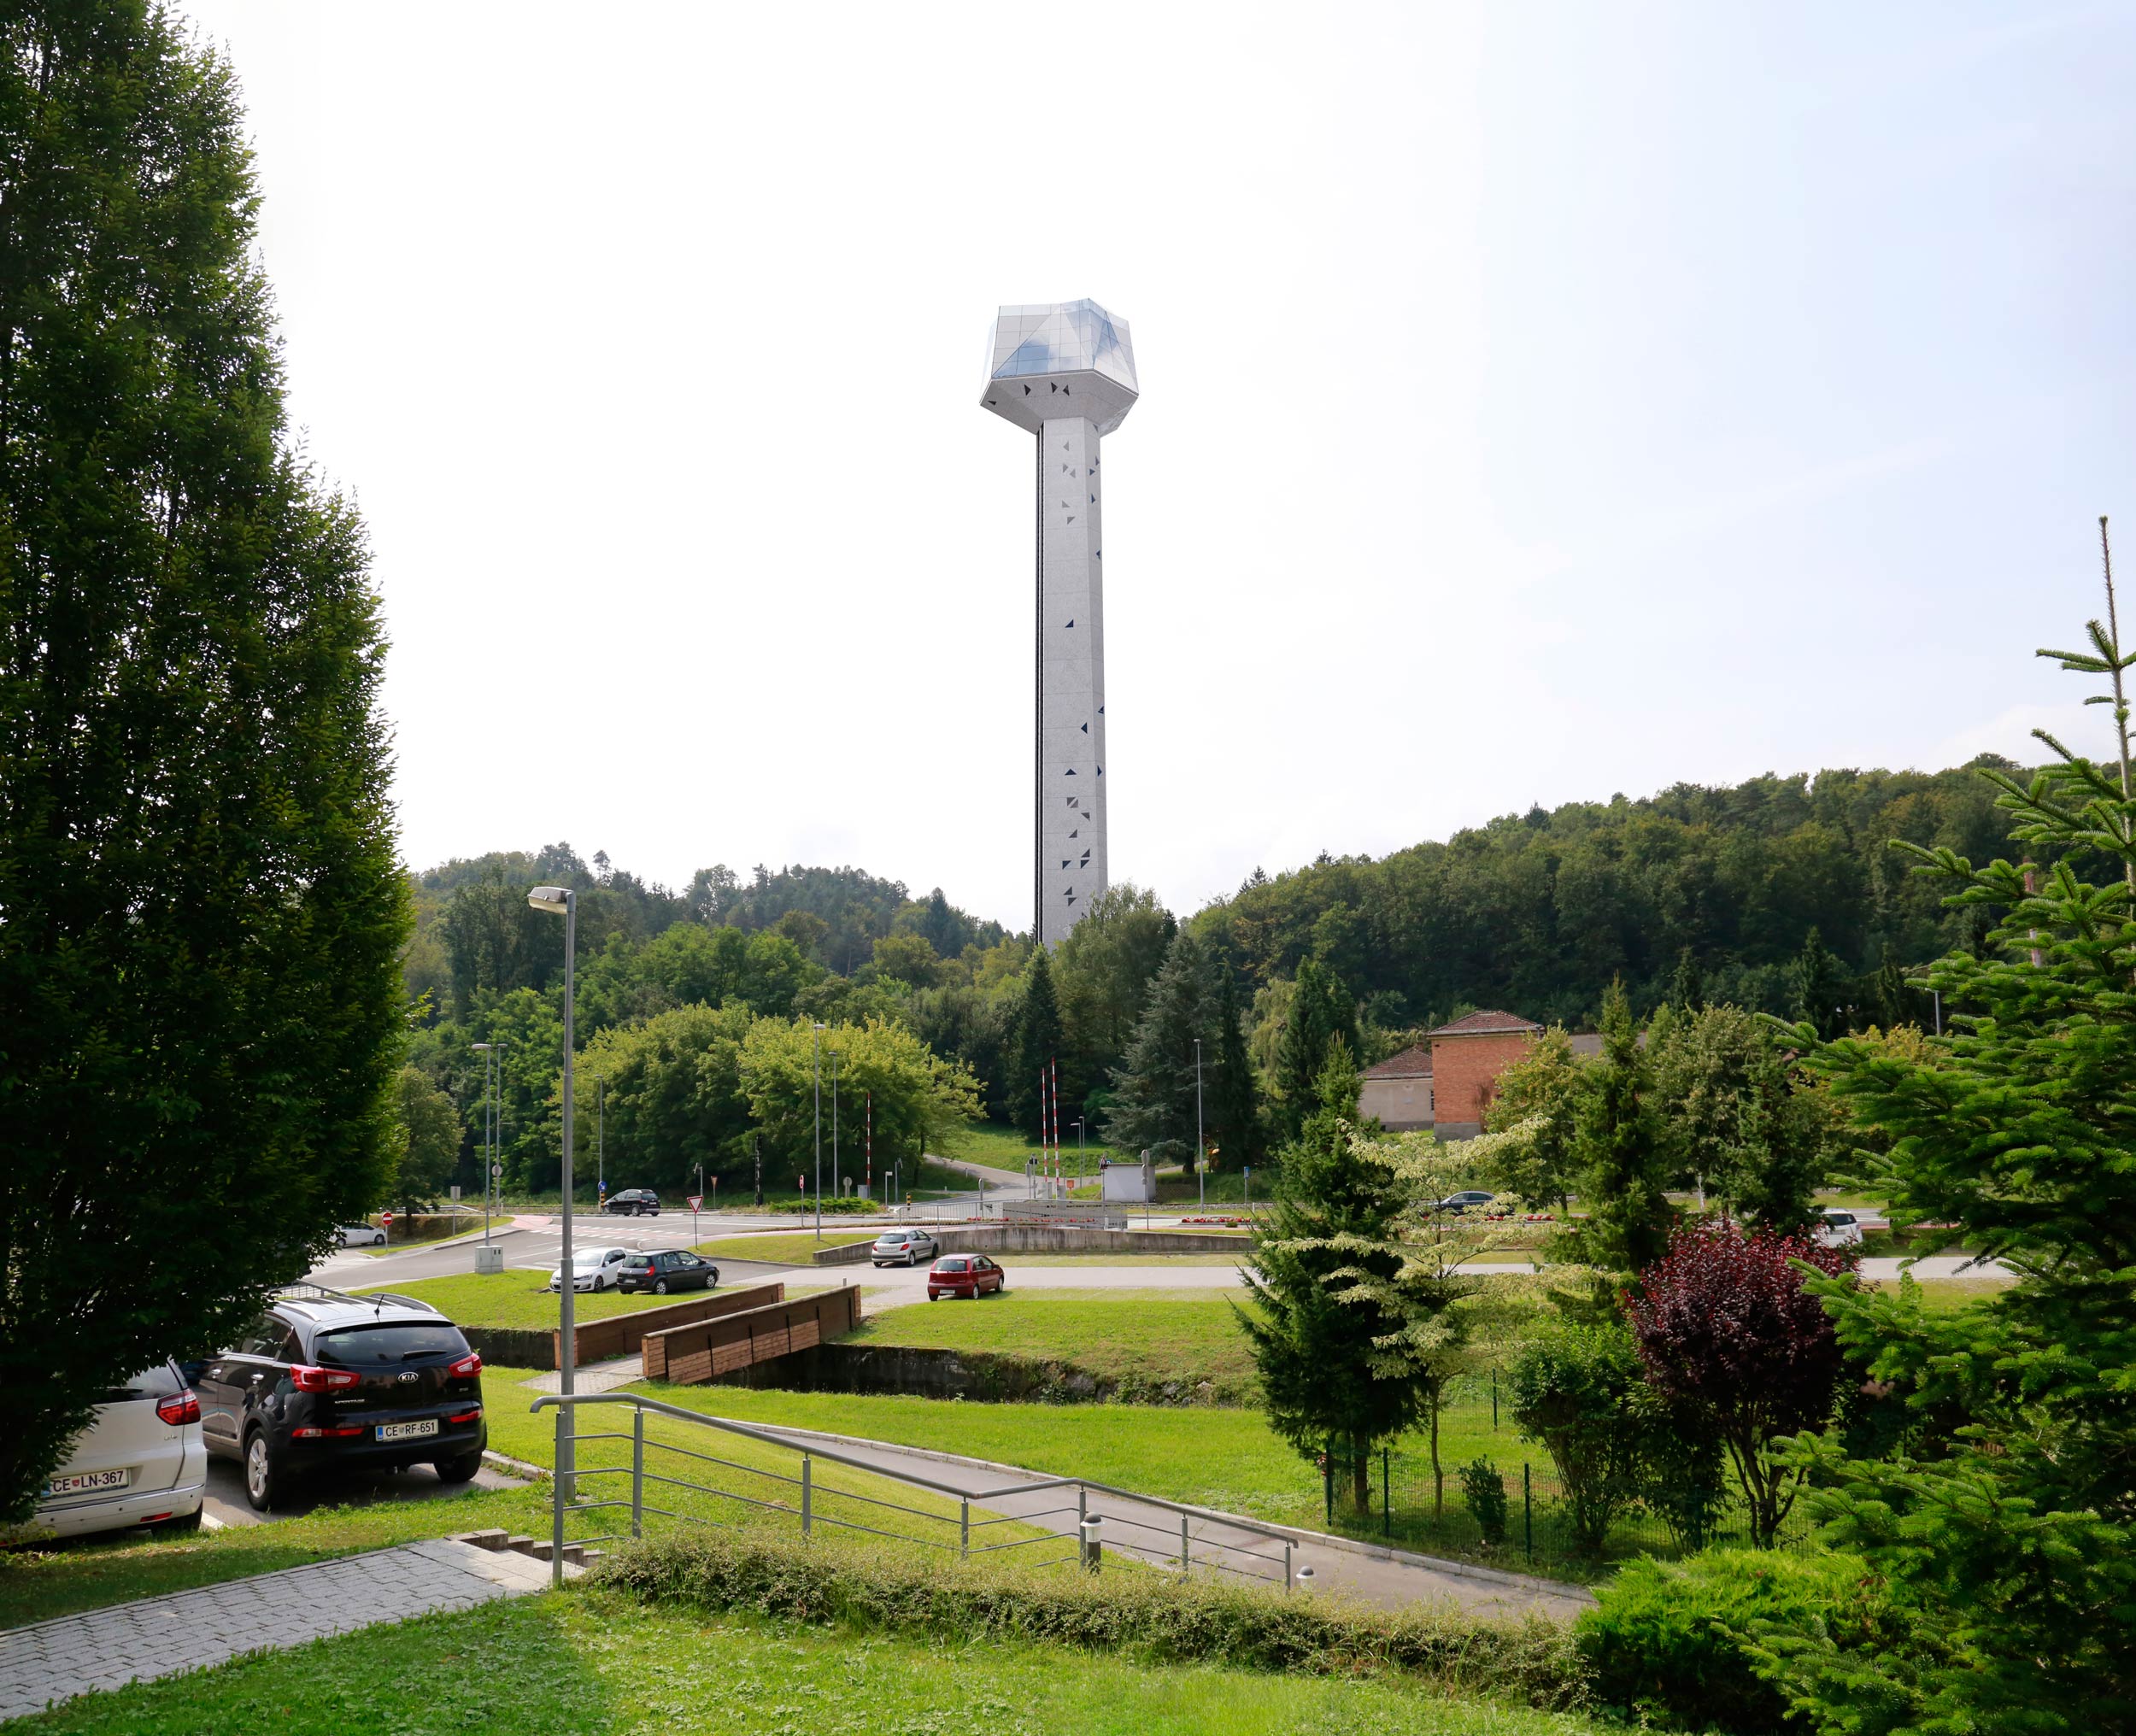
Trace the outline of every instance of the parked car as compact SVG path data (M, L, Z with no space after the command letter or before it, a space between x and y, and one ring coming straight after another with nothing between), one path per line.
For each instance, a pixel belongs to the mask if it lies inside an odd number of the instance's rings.
M934 1259L942 1252L935 1237L925 1229L889 1229L878 1235L871 1249L871 1263L878 1269L891 1264L914 1265L922 1258Z
M1438 1203L1436 1210L1457 1215L1489 1205L1494 1201L1495 1194L1482 1190L1466 1190L1452 1194Z
M607 1197L602 1209L610 1215L659 1215L661 1207L657 1193L648 1189L625 1189Z
M615 1285L622 1292L649 1291L660 1294L690 1288L712 1289L719 1282L718 1267L688 1251L635 1252L614 1268Z
M235 1347L198 1366L195 1378L207 1451L242 1463L248 1499L259 1510L270 1510L293 1481L332 1468L394 1468L428 1462L444 1483L465 1483L478 1471L486 1442L480 1379L482 1364L457 1327L427 1303L380 1292L356 1297L308 1283L287 1287Z
M170 1531L195 1530L199 1525L205 1493L207 1469L199 1402L178 1365L167 1360L105 1393L87 1428L72 1442L67 1457L49 1478L26 1532L39 1537L63 1537L145 1527Z
M1816 1240L1823 1246L1837 1248L1861 1246L1863 1240L1863 1232L1858 1218L1853 1212L1834 1208L1824 1208L1820 1222L1812 1231Z
M930 1301L947 1297L967 1296L974 1299L990 1291L998 1292L1006 1289L1006 1275L1002 1269L985 1255L948 1256L936 1260L928 1274L928 1295Z
M370 1246L384 1246L387 1241L387 1234L382 1227L369 1224L340 1225L337 1230L343 1248Z
M637 1251L619 1246L596 1246L573 1251L574 1290L598 1292L615 1287L617 1270ZM561 1265L551 1271L547 1286L548 1289L560 1291Z

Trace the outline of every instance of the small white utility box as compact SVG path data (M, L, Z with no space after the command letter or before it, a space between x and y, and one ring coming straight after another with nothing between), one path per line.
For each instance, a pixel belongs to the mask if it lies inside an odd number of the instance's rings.
M475 1255L474 1270L478 1275L500 1275L504 1270L504 1252L502 1246L493 1244L477 1244L474 1250Z
M1138 1164L1109 1160L1101 1164L1101 1199L1107 1202L1130 1203L1150 1203L1155 1199L1154 1164L1146 1152Z

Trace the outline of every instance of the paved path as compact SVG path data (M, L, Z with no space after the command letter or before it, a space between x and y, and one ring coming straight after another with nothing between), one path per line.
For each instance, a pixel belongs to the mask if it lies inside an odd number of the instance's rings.
M62 1617L0 1633L0 1720L22 1716L75 1696L222 1663L251 1651L284 1647L419 1614L468 1609L490 1599L546 1590L551 1579L549 1565L525 1556L440 1539L296 1568Z
M1446 1600L1485 1616L1511 1616L1532 1610L1568 1620L1592 1604L1593 1598L1579 1587L1364 1545L1288 1527L1269 1527L1293 1539L1292 1568L1312 1567L1315 1592L1345 1594L1366 1603L1392 1609ZM816 1439L871 1466L919 1477L971 1494L1050 1475L911 1448L806 1430L761 1425L801 1443ZM1103 1516L1103 1545L1158 1563L1178 1560L1181 1516L1173 1510L1130 1498L1092 1493L1089 1510ZM1265 1576L1272 1589L1281 1587L1284 1545L1215 1512L1188 1520L1189 1547L1196 1562L1220 1561L1239 1575ZM1074 1493L1050 1491L973 1504L1069 1538L1076 1532ZM824 1464L815 1474L819 1487L836 1488L837 1469ZM1250 1550L1273 1559L1257 1559L1240 1552Z

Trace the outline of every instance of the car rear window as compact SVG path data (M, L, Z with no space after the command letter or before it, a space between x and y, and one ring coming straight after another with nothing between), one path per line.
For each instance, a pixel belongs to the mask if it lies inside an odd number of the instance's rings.
M139 1400L159 1399L173 1395L184 1389L183 1379L173 1367L166 1364L157 1365L135 1376L125 1385L106 1389L97 1401L100 1404L113 1404Z
M961 1258L952 1258L944 1259L940 1262L937 1269L945 1272L962 1272L968 1269L966 1261Z
M430 1357L466 1355L468 1346L459 1328L449 1323L387 1323L340 1329L320 1334L314 1343L314 1357L321 1364L349 1368L364 1368L398 1364Z
M1857 1221L1853 1214L1840 1211L1827 1211L1827 1221L1831 1224L1842 1226L1853 1224Z

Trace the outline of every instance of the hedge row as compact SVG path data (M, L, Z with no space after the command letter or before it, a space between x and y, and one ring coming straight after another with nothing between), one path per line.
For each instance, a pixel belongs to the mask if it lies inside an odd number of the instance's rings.
M862 1541L826 1537L809 1543L741 1532L710 1532L627 1544L597 1563L596 1580L648 1598L807 1622L833 1621L877 1629L971 1639L1036 1640L1139 1656L1155 1663L1206 1661L1237 1667L1314 1674L1401 1673L1463 1695L1510 1697L1545 1710L1572 1709L1587 1702L1585 1674L1565 1627L1539 1615L1515 1620L1484 1620L1447 1607L1382 1612L1318 1593L1290 1596L1128 1569L1090 1575L1075 1570L923 1557Z

